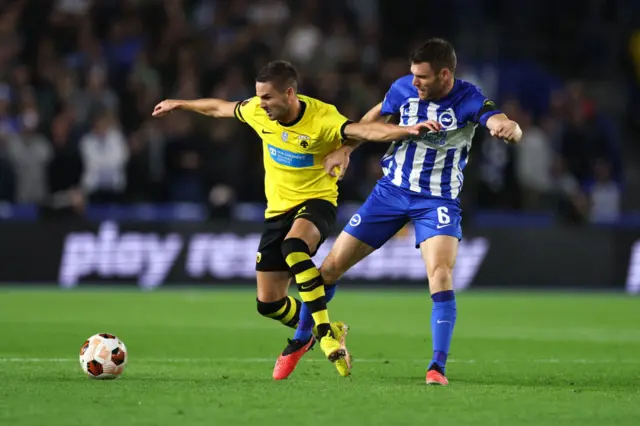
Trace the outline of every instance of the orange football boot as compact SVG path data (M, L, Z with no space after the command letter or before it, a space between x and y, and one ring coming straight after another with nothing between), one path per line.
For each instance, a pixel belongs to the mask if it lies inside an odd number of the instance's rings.
M282 353L278 358L274 367L273 374L273 378L276 380L282 380L287 378L295 369L302 356L314 346L316 339L312 336L309 341L305 343L300 341L299 339L294 340L288 339L288 344Z
M434 364L427 372L426 377L426 383L429 385L438 385L445 386L449 385L448 379L445 377L444 373L438 365Z

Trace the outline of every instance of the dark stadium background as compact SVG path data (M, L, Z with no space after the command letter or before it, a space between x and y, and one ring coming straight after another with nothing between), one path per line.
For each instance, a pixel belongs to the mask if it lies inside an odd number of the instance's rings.
M0 17L0 282L76 285L84 282L140 283L143 244L124 247L132 255L115 258L94 244L85 257L69 254L69 244L76 234L96 234L104 226L115 225L120 239L127 231L162 239L175 232L183 243L158 285L250 281L253 251L248 248L258 232L264 205L261 144L253 132L234 120L218 121L178 112L162 120L151 119L153 105L165 98L218 97L241 101L253 94L253 76L259 67L274 58L291 59L303 75L301 92L336 104L344 114L356 120L383 97L390 82L408 71L407 52L425 37L442 36L454 42L459 57L458 76L476 83L521 125L526 136L520 146L510 147L477 130L462 195L465 238L457 271L461 278L457 288L502 286L606 289L640 291L640 250L633 250L640 238L640 173L638 173L638 128L640 121L640 2L630 0L482 0L423 1L349 0L4 1ZM340 226L365 198L381 174L378 159L386 148L382 144L366 144L353 155L352 166L341 185ZM385 265L380 254L365 268L379 273L354 273L345 282L425 284L417 251L386 251L392 260ZM219 275L220 268L210 268L197 278L189 270L192 237L201 233L216 238L222 231L233 233L241 243L229 247L225 241L198 255L218 264L244 264L236 272ZM111 169L100 184L90 155L82 149L101 125L109 134L107 148L98 155L111 160ZM65 262L82 262L83 275L72 284L62 278ZM411 229L396 238L399 247L410 247ZM412 272L397 269L396 264L406 258ZM41 268L30 268L35 251Z
M638 301L640 279L640 0L0 0L0 425L262 425L449 425L570 426L637 425L639 416L640 340ZM427 387L424 376L432 353L430 318L432 308L424 267L409 226L345 275L329 308L332 321L345 320L350 328L347 344L354 360L352 376L340 378L318 349L308 353L287 381L272 380L273 363L293 332L256 312L254 267L264 205L261 143L252 130L234 120L218 121L180 112L152 120L152 107L165 98L219 97L240 102L253 94L255 71L271 59L289 58L302 74L301 92L334 104L354 121L382 99L391 82L409 71L408 52L419 42L434 35L449 39L458 51L458 77L474 82L524 129L524 139L515 148L493 139L481 128L476 132L462 192L463 238L453 276L458 314L447 366L448 388ZM107 382L88 380L77 362L82 343L96 333L113 333L127 345L128 363L121 379ZM357 150L341 187L337 232L369 193L381 173L378 161L386 146L371 143ZM103 151L86 150L99 137L106 132ZM111 164L104 176L96 172L96 160ZM315 258L319 264L333 243L329 239Z

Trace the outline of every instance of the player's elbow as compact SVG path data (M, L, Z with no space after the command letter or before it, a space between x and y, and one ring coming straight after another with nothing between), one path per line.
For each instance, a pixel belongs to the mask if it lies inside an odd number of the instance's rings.
M220 108L209 108L211 109L204 110L203 109L202 114L213 118L221 118L222 116L221 111L218 109Z

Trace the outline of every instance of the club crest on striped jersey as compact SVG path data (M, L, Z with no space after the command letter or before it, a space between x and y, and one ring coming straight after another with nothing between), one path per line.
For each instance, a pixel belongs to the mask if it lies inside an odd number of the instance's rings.
M441 125L444 130L451 130L457 128L457 119L455 113L452 108L448 108L439 114L438 119L439 124Z

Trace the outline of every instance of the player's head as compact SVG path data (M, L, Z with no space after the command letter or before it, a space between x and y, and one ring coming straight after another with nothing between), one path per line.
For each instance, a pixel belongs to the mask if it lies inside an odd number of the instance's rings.
M449 42L439 38L433 38L428 40L412 52L410 57L411 65L411 71L413 75L413 85L418 89L419 97L423 100L429 100L438 99L446 95L453 85L455 69L456 69L457 60L454 48Z
M283 120L288 114L289 110L295 101L296 97L298 82L298 74L294 67L288 62L284 61L273 61L266 65L258 74L256 78L256 96L260 98L260 105L265 111L271 120Z

